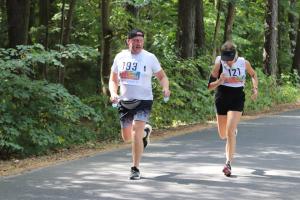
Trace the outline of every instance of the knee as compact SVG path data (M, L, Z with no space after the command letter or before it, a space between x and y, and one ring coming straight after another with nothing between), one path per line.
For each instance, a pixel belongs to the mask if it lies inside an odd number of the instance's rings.
M219 131L219 135L220 139L224 140L227 139L226 132L224 131Z
M235 138L235 130L231 130L227 132L227 137L230 139Z
M227 137L223 135L218 136L221 137L219 138L223 140L227 139Z
M131 142L131 138L123 137L123 141L126 143L127 143Z
M132 133L130 129L123 129L121 133L123 141L127 143L130 142L131 142L132 138Z

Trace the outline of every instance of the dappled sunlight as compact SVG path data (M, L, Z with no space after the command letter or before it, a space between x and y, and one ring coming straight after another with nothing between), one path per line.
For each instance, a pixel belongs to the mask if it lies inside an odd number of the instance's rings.
M275 154L280 155L293 155L297 153L290 151L281 151L271 150L269 151L265 151L261 153L264 154L274 154L277 155Z
M299 189L300 185L300 150L298 136L294 131L299 127L287 125L294 129L287 133L283 121L270 122L271 118L266 118L262 120L256 120L244 122L239 126L239 130L236 156L232 164L232 177L225 177L222 172L225 159L224 149L226 142L219 139L214 128L195 133L188 134L151 143L144 153L140 167L142 180L134 181L128 179L131 165L131 147L122 150L104 153L91 157L36 171L34 178L30 172L22 176L22 180L27 189L23 194L24 199L45 199L68 200L80 199L85 200L99 199L126 200L170 199L175 200L224 199L224 193L232 200L238 200L242 199L255 200L259 198L281 200L300 199ZM3 186L7 189L14 184L14 179L8 179ZM286 197L287 192L291 198ZM289 124L293 120L289 118ZM279 119L287 119L283 117Z

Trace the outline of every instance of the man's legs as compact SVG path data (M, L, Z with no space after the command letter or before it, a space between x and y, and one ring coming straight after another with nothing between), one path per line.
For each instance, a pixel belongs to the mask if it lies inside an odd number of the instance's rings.
M133 166L139 168L139 166L144 148L143 141L144 134L144 130L146 122L142 121L137 121L136 119L133 123L132 136L132 158Z
M147 145L151 131L150 127L150 124L148 128L150 130L145 130L145 126L147 121L148 121L150 115L150 111L148 110L139 110L134 116L130 115L124 116L121 121L121 125L122 129L121 128L122 137L125 142L127 142L131 141L132 143L132 161L133 165L131 168L131 172L130 179L137 180L135 179L140 179L140 175L139 168L140 163L144 148ZM144 136L147 143L145 144L143 140Z

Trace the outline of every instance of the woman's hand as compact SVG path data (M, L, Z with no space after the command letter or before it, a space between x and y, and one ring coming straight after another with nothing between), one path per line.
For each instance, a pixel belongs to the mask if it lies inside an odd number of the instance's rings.
M224 83L226 79L226 77L224 73L221 73L221 74L218 80L218 84L220 85Z

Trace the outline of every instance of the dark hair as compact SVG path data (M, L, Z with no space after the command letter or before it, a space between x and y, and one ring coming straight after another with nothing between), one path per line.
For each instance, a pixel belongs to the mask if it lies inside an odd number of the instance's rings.
M128 39L131 39L137 36L145 37L144 36L144 32L142 30L138 29L133 29L128 33L128 37L127 35Z
M231 41L227 41L222 45L221 50L221 60L226 61L230 61L234 60L237 56L236 45Z

